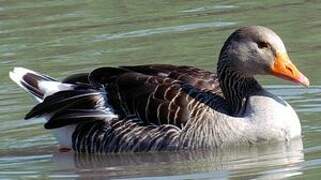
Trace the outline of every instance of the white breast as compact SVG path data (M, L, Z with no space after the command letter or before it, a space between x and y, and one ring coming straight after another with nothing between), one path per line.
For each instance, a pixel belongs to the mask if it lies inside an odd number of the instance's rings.
M253 126L252 126L255 130L258 138L267 139L288 140L297 137L301 136L301 125L298 117L296 113L290 105L285 101L279 97L275 96L268 92L265 91L260 95L251 96L249 99L246 113Z

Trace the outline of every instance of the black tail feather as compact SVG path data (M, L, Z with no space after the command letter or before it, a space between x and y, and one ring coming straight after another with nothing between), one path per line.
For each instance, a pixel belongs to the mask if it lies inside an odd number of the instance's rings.
M61 91L49 96L45 98L43 102L37 105L26 115L25 119L44 116L47 120L44 126L47 129L59 128L68 125L91 121L110 119L117 117L113 112L106 102L104 93L93 89L89 89L83 90L75 90Z
M101 120L105 120L106 118L110 118L110 116L107 112L103 110L87 109L63 109L63 110L56 112L48 121L44 126L46 129L50 129L59 128L67 125L80 123L85 122Z
M59 110L69 108L94 108L97 104L97 102L101 97L99 92L91 90L70 90L66 91L61 91L47 97L46 97L42 103L40 103L31 109L31 110L25 117L25 119L28 119L41 116L45 114L53 113Z

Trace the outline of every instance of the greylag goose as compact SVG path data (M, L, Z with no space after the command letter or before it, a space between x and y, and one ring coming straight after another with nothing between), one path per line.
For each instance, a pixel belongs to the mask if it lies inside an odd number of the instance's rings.
M25 117L25 119L42 117L46 118L45 129L53 129L61 148L72 149L77 152L94 153L101 153L131 151L146 151L219 148L239 144L253 144L270 141L288 141L301 135L301 126L297 115L293 109L287 102L265 90L255 79L253 75L272 75L309 87L309 81L295 66L290 60L285 47L278 35L268 28L260 26L250 26L238 29L229 36L220 53L217 65L217 74L189 66L161 65L160 64L98 68L89 73L77 74L68 77L61 82L55 79L21 67L14 68L9 74L11 79L36 98L39 102Z

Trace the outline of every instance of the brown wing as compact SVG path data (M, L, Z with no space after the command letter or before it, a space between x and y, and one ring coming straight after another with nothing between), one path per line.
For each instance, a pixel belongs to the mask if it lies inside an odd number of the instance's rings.
M150 65L130 66L121 66L122 68L127 69L131 71L138 72L143 74L148 75L171 78L172 79L179 80L195 87L202 90L213 91L213 93L220 93L217 91L220 91L219 84L217 80L216 74L195 67L189 66L179 66L163 64L154 64Z
M133 116L137 116L140 120L146 124L172 124L181 127L185 125L191 115L196 112L199 103L204 103L220 111L227 111L224 98L220 94L220 89L215 75L209 72L186 66L158 65L150 65L148 66L138 66L115 68L99 68L92 72L89 77L90 81L94 86L106 88L107 95L109 102L120 116L124 117Z

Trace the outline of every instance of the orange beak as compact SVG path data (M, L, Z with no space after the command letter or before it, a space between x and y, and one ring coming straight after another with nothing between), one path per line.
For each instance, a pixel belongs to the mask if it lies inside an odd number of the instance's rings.
M286 53L277 53L274 63L271 69L273 75L279 77L296 83L301 84L307 87L309 86L309 79L302 74L291 61Z

